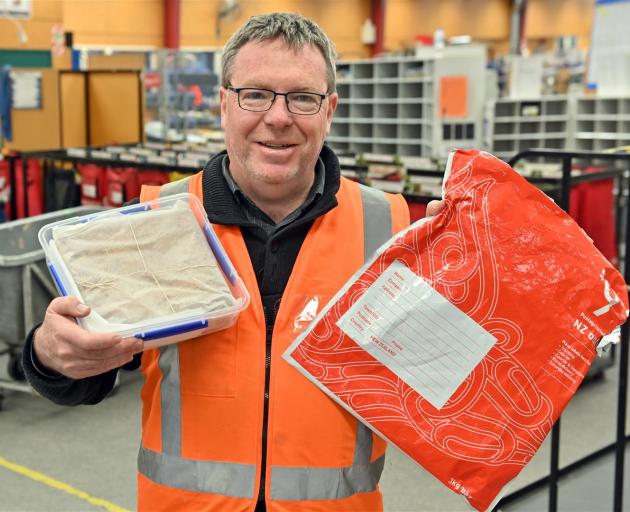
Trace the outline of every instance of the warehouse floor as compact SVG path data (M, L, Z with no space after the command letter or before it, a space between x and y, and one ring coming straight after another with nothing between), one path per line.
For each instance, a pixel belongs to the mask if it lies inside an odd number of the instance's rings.
M6 390L3 409L0 413L0 511L85 511L135 509L135 462L139 438L139 393L142 379L138 371L121 374L121 385L115 394L97 406L59 407L33 395ZM606 369L605 377L589 383L578 392L563 415L560 458L563 465L614 441L616 424L617 368ZM447 491L441 484L395 449L390 449L382 482L386 512L449 511L468 510L461 498ZM559 493L559 511L612 511L613 456L596 461L561 481ZM546 441L540 451L512 484L513 491L548 474L549 455ZM543 489L505 507L504 511L543 511L547 509L547 490ZM5 376L6 360L0 357L0 378ZM630 510L630 495L627 484L624 510ZM626 481L630 483L630 451L626 465Z

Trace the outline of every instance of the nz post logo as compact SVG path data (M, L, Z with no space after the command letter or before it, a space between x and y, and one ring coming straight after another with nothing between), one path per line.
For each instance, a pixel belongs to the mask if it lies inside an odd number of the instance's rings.
M604 283L604 296L608 303L593 312L595 317L599 317L603 315L609 311L615 305L620 302L620 299L613 289L611 289L610 284L604 277L604 271L602 271L601 277Z

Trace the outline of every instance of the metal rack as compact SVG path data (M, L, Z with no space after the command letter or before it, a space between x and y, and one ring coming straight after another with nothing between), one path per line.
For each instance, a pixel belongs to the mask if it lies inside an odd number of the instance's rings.
M627 392L630 328L627 321L621 328L621 339L619 351L619 382L617 402L617 418L616 441L562 468L559 467L560 427L560 417L552 429L550 471L549 475L538 480L519 490L504 497L495 509L514 501L541 487L549 486L549 512L556 512L558 504L558 482L560 478L585 465L611 452L615 453L614 500L613 508L614 512L622 512L625 448L626 444L630 439L625 433L626 427ZM507 162L512 166L524 159L541 157L562 161L562 174L558 199L558 205L568 212L570 204L570 191L572 184L614 178L619 180L618 200L626 203L619 205L619 211L624 212L625 218L617 221L625 220L625 228L621 238L624 242L623 249L622 271L626 282L630 282L630 240L627 234L627 228L630 224L630 209L627 204L629 188L630 154L598 153L579 151L564 151L540 149L530 149L518 153ZM627 168L579 176L572 176L572 167L575 160L605 161L624 164ZM618 229L623 223L617 222Z

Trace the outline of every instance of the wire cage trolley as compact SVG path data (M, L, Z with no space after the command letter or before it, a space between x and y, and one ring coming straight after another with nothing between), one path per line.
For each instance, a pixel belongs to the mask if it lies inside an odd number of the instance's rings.
M41 320L50 301L58 295L46 267L45 256L37 237L39 229L49 223L102 210L102 207L88 206L79 206L0 224L0 311L0 356L8 356L7 374L9 378L0 378L0 409L4 398L3 389L31 392L31 388L24 381L24 376L21 365L21 353L24 340L29 331Z

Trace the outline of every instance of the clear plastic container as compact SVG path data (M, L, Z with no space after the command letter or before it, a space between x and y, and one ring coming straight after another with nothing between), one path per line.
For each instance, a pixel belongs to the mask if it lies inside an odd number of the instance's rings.
M51 223L41 228L38 236L45 253L48 268L61 295L73 295L93 309L87 317L78 319L79 325L90 331L117 333L124 338L133 337L144 340L146 348L162 346L228 328L234 324L240 313L249 305L250 297L209 222L201 201L196 196L186 193L173 195L147 202ZM202 288L201 294L195 285L221 289L217 306L200 302L187 306L188 295L206 296ZM171 311L155 314L143 311L152 300L167 303ZM177 230L175 240L154 234L153 226L164 226L165 232ZM116 308L118 298L123 297L119 308L120 314L100 314L110 306L109 296ZM137 306L143 317L121 322L121 318ZM136 231L140 234L147 233L153 245L136 236ZM90 281L85 285L86 275L92 272L100 278ZM186 280L187 272L202 272ZM163 260L167 261L165 269L155 265ZM133 249L121 256L123 246ZM134 271L136 263L144 269ZM182 265L167 267L172 262ZM184 292L175 295L173 289ZM133 286L136 281L145 285ZM120 236L110 238L112 232Z

